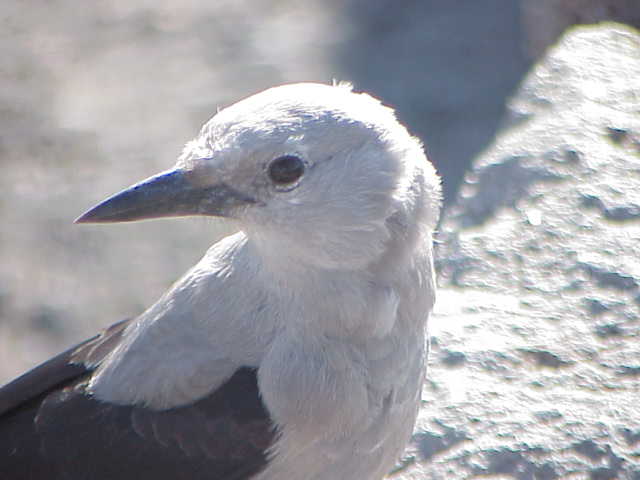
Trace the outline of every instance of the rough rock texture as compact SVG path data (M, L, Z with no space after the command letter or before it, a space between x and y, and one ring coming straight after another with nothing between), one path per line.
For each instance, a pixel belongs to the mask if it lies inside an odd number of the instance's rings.
M533 58L537 58L544 54L545 49L553 44L567 27L578 24L590 24L605 21L614 21L640 27L640 3L636 0L520 0L522 19L526 40L525 48Z
M566 478L585 479L640 479L640 60L640 34L617 24L572 29L525 80L510 104L510 125L477 161L456 204L444 221L438 262L443 287L432 324L433 353L424 402L411 454L399 474L404 479L512 478L525 480Z

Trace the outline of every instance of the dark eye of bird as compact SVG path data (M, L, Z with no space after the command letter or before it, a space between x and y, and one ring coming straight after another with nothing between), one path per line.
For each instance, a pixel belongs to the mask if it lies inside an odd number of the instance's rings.
M303 174L305 170L305 166L303 161L299 157L291 155L286 155L277 158L270 163L267 172L269 177L276 185L283 186L291 184L297 181Z

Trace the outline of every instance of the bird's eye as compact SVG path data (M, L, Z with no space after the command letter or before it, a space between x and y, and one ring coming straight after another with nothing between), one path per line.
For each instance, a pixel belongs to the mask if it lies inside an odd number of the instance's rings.
M286 155L277 158L270 163L267 170L268 175L272 182L278 186L286 186L294 183L304 174L305 168L305 164L299 157L292 155Z

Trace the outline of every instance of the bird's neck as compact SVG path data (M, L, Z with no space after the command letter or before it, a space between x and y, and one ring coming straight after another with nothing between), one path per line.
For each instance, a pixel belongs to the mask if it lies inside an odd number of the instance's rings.
M424 288L423 279L432 280L432 268L429 255L430 244L426 242L412 251L411 262L406 261L407 253L396 251L396 244L390 240L387 251L372 259L367 266L354 268L348 265L341 268L335 265L327 266L296 256L296 249L275 248L273 244L265 244L263 238L256 239L250 236L246 240L247 254L253 259L249 262L260 266L255 277L246 280L259 289L264 289L268 298L282 308L283 324L285 328L304 334L307 338L322 337L353 339L384 336L392 327L397 318L398 309L405 297L420 297L420 290Z
M424 303L432 301L421 295L424 280L431 277L428 256L414 256L412 263L396 262L385 271L325 269L284 258L275 259L261 250L245 233L238 233L215 244L200 262L154 305L140 316L125 332L121 345L109 355L99 367L91 382L90 389L99 399L119 404L145 404L153 408L162 409L183 405L201 398L222 382L240 366L259 366L276 337L318 342L328 339L346 344L365 343L391 335L413 335L415 330L408 322L424 322L423 313L429 309Z

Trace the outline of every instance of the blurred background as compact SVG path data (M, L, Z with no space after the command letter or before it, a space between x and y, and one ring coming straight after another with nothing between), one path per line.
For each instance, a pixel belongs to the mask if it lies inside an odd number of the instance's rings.
M214 220L192 219L103 226L74 226L72 220L98 201L128 185L172 165L182 146L217 109L270 86L287 82L347 80L396 108L400 119L425 143L428 154L444 178L446 204L450 204L471 161L490 143L501 124L506 102L528 70L568 26L611 19L640 26L640 3L636 0L459 0L453 1L309 0L302 2L283 0L96 1L84 4L69 0L30 2L4 0L0 9L0 167L0 383L117 320L143 311L225 231Z

